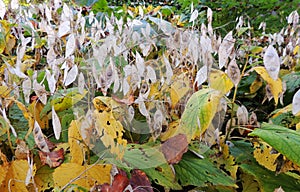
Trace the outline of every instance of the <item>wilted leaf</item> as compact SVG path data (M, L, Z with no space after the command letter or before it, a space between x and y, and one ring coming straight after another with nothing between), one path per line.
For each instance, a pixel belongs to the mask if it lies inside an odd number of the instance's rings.
M124 190L129 184L129 180L126 175L118 174L117 173L114 177L112 184L109 188L109 192L118 191L124 191Z
M196 82L198 86L202 85L207 79L208 69L206 65L204 65L204 66L200 68L196 75L195 82L195 84Z
M41 102L37 100L33 100L29 106L28 107L29 112L33 115L35 121L37 121L41 128L41 129L48 128L49 128L49 119L47 115L41 117L40 115L42 110L43 110L44 106Z
M145 173L141 170L137 169L133 169L131 172L130 184L132 187L133 191L140 192L153 192L153 187L152 189L151 183L149 179Z
M188 143L192 139L199 137L204 133L211 123L218 109L219 103L222 96L221 92L211 89L201 89L193 94L190 98L187 103L181 119L180 126L182 128L178 129L179 134L180 133L186 134Z
M240 125L244 125L248 124L248 116L249 114L247 109L244 105L240 105L242 106L239 106L237 110L237 115L236 113L238 120L238 124Z
M60 38L68 34L69 33L71 28L70 27L70 21L66 21L62 22L59 26L58 33L57 31L57 36Z
M36 94L39 98L40 102L41 101L45 106L47 102L47 92L44 87L45 86L43 86L36 81L38 80L34 80L33 84L33 88Z
M60 149L55 151L47 152L39 151L39 155L42 165L49 165L50 168L54 168L58 167L63 163L64 159L64 149L62 148Z
M89 189L97 182L98 184L109 183L110 183L110 171L112 166L110 165L103 165L99 164L83 166L79 165L75 163L63 163L62 165L55 169L54 173L53 174L54 186L57 187L61 188L67 184L75 184L84 188Z
M15 157L18 159L23 159L27 160L27 156L28 158L30 153L28 146L27 146L25 141L17 139L16 144L17 142L17 146L15 152Z
M33 132L35 142L39 149L44 152L50 152L50 151L45 139L40 126L39 125L37 121L34 121L34 125Z
M6 7L4 2L1 0L0 1L0 18L3 19L5 15L6 11Z
M270 90L274 98L275 104L276 106L278 103L278 98L283 91L282 84L282 82L280 78L277 78L277 80L274 80L268 73L264 67L254 67L253 70L254 70L269 84L270 88Z
M26 103L29 103L30 99L31 89L31 80L28 78L24 80L22 84L22 86L24 97Z
M230 31L224 38L220 46L218 51L219 57L219 67L220 69L224 67L227 64L228 58L230 55L234 46L235 40L232 36L232 31Z
M237 64L236 65L236 60L234 59L232 59L228 66L227 73L228 76L234 84L236 87L239 83L240 79L240 70Z
M188 151L188 142L185 134L179 134L175 136L170 138L163 143L161 147L161 150L169 164L174 164L178 163L181 159L183 154Z
M68 71L66 76L64 77L66 77L64 81L64 85L67 86L74 82L76 80L78 73L78 69L77 65L73 65L73 67Z
M189 22L194 22L197 18L199 13L198 10L194 10L192 14L191 15L190 20L189 18Z
M299 90L294 94L292 104L292 111L293 115L298 115L296 116L300 115L298 114L300 111L300 90Z
M257 136L259 137L275 149L275 150L284 155L290 160L299 166L300 164L300 158L298 154L300 153L300 145L299 147L300 139L300 133L296 131L280 126L266 123L263 123L261 127L261 128L254 129L254 131L248 135L251 136Z
M60 120L54 108L54 106L52 106L52 122L54 134L56 139L59 140L61 132L62 127L61 126Z
M278 79L278 76L280 68L280 60L278 55L277 52L271 44L267 49L264 55L263 61L264 63L264 65L270 77L275 81Z
M66 44L66 51L65 56L66 58L70 56L74 53L76 46L75 36L73 33L68 36L68 40Z
M210 88L215 89L221 91L221 93L226 94L229 92L234 85L231 80L228 76L227 74L220 70L211 69L209 76L209 84Z

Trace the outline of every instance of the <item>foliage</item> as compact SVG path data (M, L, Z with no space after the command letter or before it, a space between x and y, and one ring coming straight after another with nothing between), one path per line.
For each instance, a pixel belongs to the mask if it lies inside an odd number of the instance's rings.
M20 4L16 1L4 2L0 0L0 29L1 78L0 93L1 97L0 132L0 175L1 191L100 191L153 191L157 188L167 190L181 190L191 189L209 191L280 191L299 191L299 159L300 95L298 78L299 74L299 16L297 10L290 13L283 29L273 34L258 35L244 16L232 19L234 26L222 36L213 26L219 21L213 21L213 15L219 11L200 5L187 5L185 1L177 1L181 6L186 8L186 16L174 15L174 9L163 6L110 7L106 1L78 1L67 4L57 1L35 4ZM228 1L224 9L232 12L237 3ZM259 5L264 3L256 1Z

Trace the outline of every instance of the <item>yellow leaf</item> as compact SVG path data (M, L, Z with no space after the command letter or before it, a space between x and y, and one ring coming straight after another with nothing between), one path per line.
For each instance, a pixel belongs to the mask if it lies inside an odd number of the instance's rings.
M87 189L90 189L95 183L100 184L106 183L110 183L110 171L112 166L108 164L104 165L97 164L93 165L82 166L75 163L65 163L60 166L61 167L56 168L53 174L54 186L57 187L61 188L68 184L70 185L73 184L83 187Z
M295 56L298 52L299 54L299 45L298 45L294 48L293 53Z
M276 106L278 103L278 99L279 95L283 92L282 83L281 79L279 78L276 80L272 79L264 67L256 67L254 68L253 69L269 84L271 92L274 98L275 104Z
M170 88L170 95L172 104L172 108L174 108L177 103L187 94L190 89L189 84L190 82L188 76L184 73L182 73L175 77L177 78L173 80L173 81Z
M230 78L229 78L227 74L220 70L212 69L209 75L209 84L210 88L215 89L221 91L222 94L227 94L234 85Z
M272 171L275 171L276 169L277 163L276 165L276 160L280 154L281 153L273 154L271 153L272 149L272 147L266 143L265 142L262 142L258 143L254 143L254 148L253 154L258 163L263 166Z
M54 172L54 169L49 167L50 166L45 165L38 169L34 177L34 180L36 185L38 189L38 191L50 191L48 190L54 186L54 185L52 173Z
M73 120L70 125L69 129L68 130L68 142L70 147L71 163L76 163L80 165L82 165L82 164L84 160L84 146L80 144L82 140L82 138L79 131L80 125L78 121L75 121Z
M260 77L258 76L252 83L252 85L251 83L249 90L250 88L250 94L256 93L261 87L263 84L263 83Z
M65 95L64 97L60 97L56 98L51 101L51 105L55 105L54 106L55 111L59 112L69 108L71 107L78 102L86 95L87 91L85 89L82 95L77 91L79 90L73 90Z
M9 96L9 95L12 90L6 86L2 86L4 85L0 86L0 96L1 98L5 98Z
M32 114L33 114L34 118L38 123L42 129L47 128L49 128L49 122L48 122L49 120L47 115L46 115L41 118L40 116L42 109L43 111L44 105L42 103L35 100L35 101L32 102L28 107L29 112Z
M10 163L6 176L6 177L4 181L0 187L0 191L27 191L25 183L25 180L27 175L27 171L29 168L28 162L25 160L15 160ZM34 176L35 172L35 165L32 173Z
M175 136L176 132L178 131L180 120L176 120L168 124L168 126L167 131L162 133L160 136L160 140L163 141L164 141L174 136Z

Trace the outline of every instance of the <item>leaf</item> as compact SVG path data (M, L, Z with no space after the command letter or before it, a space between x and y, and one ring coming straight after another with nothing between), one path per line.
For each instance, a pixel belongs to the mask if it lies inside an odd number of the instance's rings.
M186 134L188 143L192 139L199 137L204 133L211 123L218 109L219 103L222 96L220 92L213 89L201 89L193 94L188 101L185 109L182 115L180 125L181 129L178 129L178 133Z
M261 127L261 128L254 129L254 131L248 135L251 136L257 136L259 137L275 149L275 150L284 155L290 160L299 166L300 164L300 158L298 154L300 153L300 133L298 132L281 126L269 124L267 123L263 123Z
M6 7L4 2L1 0L0 1L0 18L3 19L5 15L6 11Z
M179 101L187 95L187 94L190 89L189 84L190 82L188 77L186 74L182 73L183 74L176 75L176 77L174 77L173 81L170 87L170 96L172 104L172 108L175 108L176 104L178 104Z
M197 18L199 14L198 10L194 10L191 15L190 20L189 18L189 22L194 22Z
M31 81L28 77L26 80L25 78L22 84L22 87L24 96L25 102L28 104L30 100L31 88Z
M159 166L163 164L167 164L167 162L164 156L160 150L160 146L158 145L153 145L153 143L142 144L144 145L136 144L128 144L125 150L124 155L122 160L107 158L108 162L115 164L120 167L127 168L134 167L138 169L145 169Z
M76 48L76 44L75 37L74 33L73 33L68 36L68 40L66 44L66 49L65 58L66 58L72 55L74 52Z
M6 166L9 166L5 179L0 186L0 191L27 191L26 184L25 186L25 181L27 174L27 170L29 169L29 165L27 161L25 160L14 160L8 165ZM33 176L35 173L35 167L34 165L33 172Z
M64 85L67 86L74 82L76 80L78 73L78 69L77 65L73 65L73 67L68 71L66 76L64 77L66 77L64 81Z
M254 148L253 155L257 162L261 165L272 171L276 171L276 161L280 153L277 153L273 154L272 151L272 147L270 147L267 143L263 142L257 143L256 141L254 144Z
M277 52L271 44L267 49L264 55L263 59L264 65L270 77L275 81L278 79L278 76L280 68L280 60L278 55Z
M47 152L39 151L39 155L42 165L46 165L45 164L49 165L50 168L54 168L58 167L63 163L64 159L64 149L62 148L58 149L60 150L50 151L52 152Z
M219 169L206 158L204 159L200 159L194 156L190 153L186 153L188 154L185 154L180 162L174 166L177 175L177 179L181 184L183 186L193 185L196 186L207 186L209 182L213 185L217 185L230 186L235 187L235 183L234 180Z
M39 98L40 102L41 101L45 106L47 102L47 92L44 87L45 86L43 86L36 81L38 80L34 80L33 84L33 88L36 94Z
M125 176L121 174L116 174L114 177L114 179L111 186L110 185L109 191L113 192L114 191L124 191L125 189L129 184L129 179Z
M229 78L227 74L220 70L211 69L209 76L208 83L209 81L209 87L213 89L215 89L221 91L222 94L227 94L231 89L234 85L230 78Z
M66 35L70 32L71 28L70 27L70 21L65 21L61 23L60 22L59 28L57 34L58 37L60 38Z
M260 187L258 183L255 179L255 177L249 174L247 174L243 173L242 175L241 173L242 184L243 192L260 192Z
M196 75L195 82L196 84L197 82L198 87L204 83L207 79L208 69L206 65L202 66L199 70Z
M247 109L244 105L240 105L242 106L239 106L237 110L237 115L236 113L238 120L238 124L240 125L244 125L248 124L248 116L249 114Z
M62 127L61 126L60 120L54 108L54 106L52 106L52 122L54 134L56 139L59 140L61 132Z
M272 192L277 188L281 186L285 191L294 192L300 191L299 190L299 181L296 179L287 175L283 174L275 175L274 172L268 170L260 166L256 163L253 163L249 164L241 164L240 167L243 171L244 172L251 175L255 177L255 180L259 183L260 189L261 191L268 192Z
M270 90L274 98L275 104L276 106L278 103L278 98L283 91L282 82L280 78L279 78L276 80L272 79L264 67L254 67L253 70L254 70L269 84L270 88Z
M144 169L143 170L149 177L151 180L157 184L167 188L170 188L176 190L181 190L182 188L175 180L175 174L171 167L167 164L164 164L157 167L150 168Z
M53 173L55 169L53 169L48 166L42 166L42 167L38 169L34 177L35 184L37 185L38 191L44 191L48 190L54 186L53 177L52 173Z
M60 167L56 168L53 174L54 186L57 187L61 188L67 184L75 184L84 188L89 189L97 182L98 184L109 183L110 183L110 171L112 166L108 164L103 165L99 164L90 165L82 166L75 163L63 163Z
M298 117L300 110L300 90L299 90L294 94L292 104L292 111L293 115L297 115Z
M68 142L70 147L71 163L76 163L80 165L82 165L82 164L84 160L84 146L79 143L82 141L82 137L80 133L80 129L81 125L78 121L74 121L74 119L71 123L69 128L68 129Z
M240 79L240 70L237 64L236 65L236 60L234 59L232 59L228 66L227 73L228 76L234 84L236 87L239 83Z
M50 151L45 139L40 126L39 125L37 121L34 121L34 125L33 132L35 142L39 149L44 152L50 152Z
M188 148L188 142L185 134L179 134L175 136L170 138L163 143L161 147L161 150L169 164L174 164L178 163L181 159L183 154L187 152Z
M9 97L10 94L12 90L8 87L4 85L1 85L0 88L0 96L1 98L5 98Z
M218 51L219 57L219 69L223 68L227 63L229 57L234 47L235 40L232 36L232 31L230 31L224 38L220 46Z
M153 192L153 188L151 187L151 183L149 179L145 173L141 170L137 169L133 169L131 172L131 177L129 182L133 189L133 191L140 192Z

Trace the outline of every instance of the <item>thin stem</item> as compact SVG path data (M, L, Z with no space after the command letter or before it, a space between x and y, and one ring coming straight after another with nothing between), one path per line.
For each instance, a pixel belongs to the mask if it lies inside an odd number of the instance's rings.
M232 107L231 108L231 114L230 125L228 131L227 130L225 140L228 140L229 137L233 126L232 121L233 123L234 113L234 106L236 98L238 87L239 84L238 83L235 87L233 97L231 103ZM247 67L249 57L248 53L246 56L246 60L245 65L244 65L240 76L239 81L240 82L242 78L243 77Z

